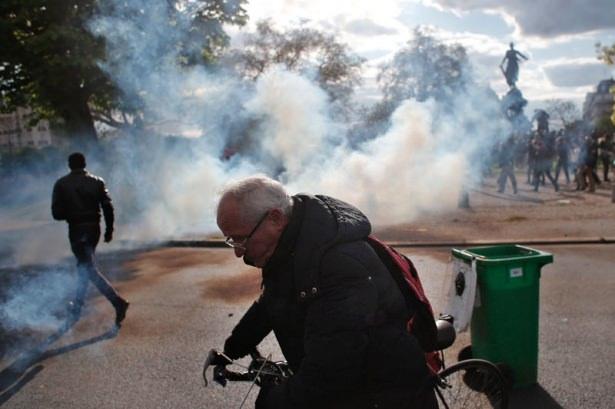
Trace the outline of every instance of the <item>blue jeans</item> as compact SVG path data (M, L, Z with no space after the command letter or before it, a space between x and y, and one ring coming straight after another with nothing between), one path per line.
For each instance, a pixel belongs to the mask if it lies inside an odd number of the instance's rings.
M75 314L79 315L81 308L84 302L89 280L91 281L101 294L107 298L116 310L122 306L124 301L104 276L97 268L95 264L95 250L100 238L100 227L98 223L84 223L86 224L69 225L69 237L71 249L77 260L77 268L79 273L76 297Z

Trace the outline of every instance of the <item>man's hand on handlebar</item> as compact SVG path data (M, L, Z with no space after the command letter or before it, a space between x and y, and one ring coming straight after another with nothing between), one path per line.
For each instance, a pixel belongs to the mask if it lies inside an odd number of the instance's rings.
M274 362L267 358L262 357L256 349L251 354L252 361L245 372L238 372L226 369L225 367L234 363L229 357L222 353L212 349L208 354L205 361L203 371L204 386L208 386L207 371L210 366L213 366L213 380L223 386L226 386L227 381L251 381L262 387L266 387L279 384L285 379L291 376L292 372L286 362Z
M209 352L204 363L203 372L202 374L203 376L205 386L208 386L208 381L206 375L207 370L210 366L214 366L214 380L224 386L226 385L226 380L222 370L225 370L225 366L231 364L232 360L222 353L219 352L212 348Z

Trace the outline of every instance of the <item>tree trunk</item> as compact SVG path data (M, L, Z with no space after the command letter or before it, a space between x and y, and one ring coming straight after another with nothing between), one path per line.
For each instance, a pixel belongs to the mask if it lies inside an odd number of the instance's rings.
M74 100L64 106L61 112L62 117L65 123L66 134L72 139L78 141L88 143L97 142L97 134L94 126L94 122L87 102L81 98L76 98Z

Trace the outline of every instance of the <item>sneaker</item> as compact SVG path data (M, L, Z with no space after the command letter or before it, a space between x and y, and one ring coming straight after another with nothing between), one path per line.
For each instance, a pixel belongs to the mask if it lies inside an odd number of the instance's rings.
M130 303L122 299L120 307L116 307L116 314L115 325L119 327L126 316L126 312L130 304Z

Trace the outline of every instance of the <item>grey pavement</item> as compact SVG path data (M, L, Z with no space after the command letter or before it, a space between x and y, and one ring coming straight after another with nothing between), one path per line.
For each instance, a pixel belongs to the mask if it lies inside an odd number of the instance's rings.
M184 249L175 251L162 249L140 256L135 252L120 259L102 260L119 289L132 303L123 327L117 334L111 331L114 310L99 295L91 299L84 317L74 326L29 357L13 353L4 356L0 370L0 406L7 408L204 408L211 409L238 408L250 385L232 384L225 388L215 385L204 389L201 377L201 365L209 348L221 347L225 338L255 295L258 285L257 271L245 267L227 249ZM613 386L615 355L615 298L615 244L598 245L536 246L554 254L555 262L542 269L540 311L539 383L535 387L513 391L511 408L614 408ZM446 275L449 270L450 248L403 248L416 264L428 293L437 311L443 307ZM281 356L272 336L268 337L261 350L277 359ZM447 354L450 363L458 350L469 343L465 332ZM252 389L244 407L252 408L256 391ZM53 336L55 331L47 329L45 336Z

